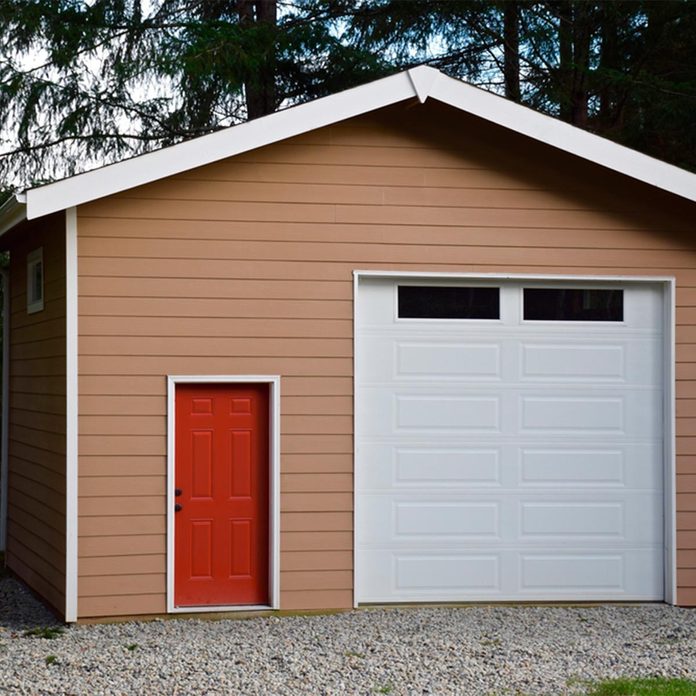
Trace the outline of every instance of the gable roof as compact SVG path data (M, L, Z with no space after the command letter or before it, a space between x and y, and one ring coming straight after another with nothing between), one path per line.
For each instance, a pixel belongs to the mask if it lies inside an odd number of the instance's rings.
M421 66L379 80L143 155L26 191L7 202L0 210L0 235L23 219L32 219L81 204L220 160L416 97L422 103L431 98L541 142L692 201L696 201L696 175L481 89L447 76L433 68Z

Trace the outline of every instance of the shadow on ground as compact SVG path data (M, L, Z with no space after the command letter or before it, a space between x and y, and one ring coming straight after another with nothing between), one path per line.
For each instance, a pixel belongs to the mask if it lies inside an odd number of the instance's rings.
M35 597L32 593L22 582L15 578L7 575L0 575L0 630L11 631L25 631L42 627L63 625L62 623L50 609Z

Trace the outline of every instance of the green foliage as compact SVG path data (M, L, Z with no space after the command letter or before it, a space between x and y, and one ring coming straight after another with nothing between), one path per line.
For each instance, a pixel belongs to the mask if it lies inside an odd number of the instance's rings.
M6 127L0 133L0 183L22 188L200 135L290 105L329 94L422 62L670 162L696 170L696 2L688 0L560 0L552 2L519 0L148 0L1 0L0 11L0 118Z
M5 124L14 124L0 148L0 180L20 187L75 173L81 169L184 140L296 102L321 96L386 73L390 66L377 55L338 40L333 30L334 12L330 3L265 0L156 0L146 5L135 0L4 0L0 4L0 117Z
M672 679L656 677L652 678L619 679L606 681L591 687L587 694L591 696L696 696L696 682L683 679Z
M27 637L34 637L46 639L56 639L65 632L65 629L59 626L47 626L45 627L37 627L25 631L24 635Z
M58 662L58 657L55 655L47 655L45 659L45 664L49 666Z
M135 651L139 647L137 643L131 643L126 646L126 649L131 652Z

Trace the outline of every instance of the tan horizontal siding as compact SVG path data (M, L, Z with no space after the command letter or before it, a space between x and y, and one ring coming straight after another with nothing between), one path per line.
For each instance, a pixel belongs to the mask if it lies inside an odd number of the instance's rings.
M165 498L161 496L135 496L121 497L117 496L105 497L84 497L80 496L80 518L94 516L99 517L145 515L165 515Z
M439 245L397 244L274 242L211 240L151 240L147 243L140 239L129 240L126 247L121 239L96 238L83 251L86 257L118 255L122 258L157 259L160 267L167 259L188 259L193 256L199 259L242 261L266 258L270 261L344 263L351 265L389 263L413 263L416 251L422 263L443 264L495 265L562 265L569 255L568 248L527 247L519 237L517 246L492 247L467 244L466 233L462 231L460 244ZM692 253L684 250L633 249L631 261L637 267L684 269L692 272ZM604 248L601 257L602 268L620 267L626 253L625 249ZM562 221L553 219L543 224L534 218L523 220L522 211L514 211L514 219L520 222L520 227L547 227L557 232ZM573 248L574 261L579 265L590 265L599 260L597 250L590 248ZM427 226L435 224L424 215L422 225ZM588 223L578 222L576 230L585 230ZM83 302L86 311L94 305L85 298ZM461 222L453 218L450 224L459 226ZM466 218L469 223L475 223L467 212ZM381 224L399 225L398 220ZM356 224L362 223L356 213ZM215 296L206 299L217 301ZM610 230L605 230L605 234L610 236ZM404 218L411 221L413 217Z
M58 586L48 579L58 575L54 567L45 564L41 558L17 542L12 554L12 570L20 577L36 592L55 608L64 607L65 597L63 588Z
M286 242L315 244L320 249L332 244L345 242L348 237L355 244L363 244L368 249L375 245L383 246L418 245L422 239L422 225L393 225L336 223L329 226L323 223L304 222L252 222L236 221L232 226L228 221L196 221L197 238L210 242L221 240L228 242L274 241L280 238ZM560 249L591 249L595 248L649 250L657 247L662 251L690 250L689 235L678 235L666 240L664 245L657 245L651 230L613 230L609 235L605 229L586 229L580 238L573 230L558 233L554 245ZM456 225L429 225L428 236L429 246L456 246L464 240L472 247L520 247L519 226L499 227L473 225L467 218ZM86 259L85 277L88 295L93 287L92 279L96 274L95 264L104 265L103 256L98 244L100 239L120 238L124 239L139 238L140 234L129 219L92 218L89 223L93 246L100 254ZM150 239L164 241L190 239L191 222L176 220L150 220ZM259 296L283 286L294 287L295 280L268 278L268 288L256 280L247 289L232 280L225 284L226 292L247 292L261 285ZM525 248L546 248L548 230L528 227L525 231ZM123 282L124 277L117 274L121 266L116 264L109 273L99 276L102 280L109 278L117 282ZM209 286L208 279L191 276L189 271L189 278L194 281L192 291ZM150 279L155 293L160 293L156 280ZM345 281L337 279L322 282L340 284ZM155 264L160 257L158 252L152 259ZM162 281L166 284L169 278L163 276ZM170 268L173 273L177 267Z
M126 554L128 555L105 557L101 556L89 557L82 557L80 561L80 574L82 578L93 576L119 576L135 574L160 574L164 572L167 557L163 554L159 555L154 554L140 555Z
M7 564L36 591L43 596L60 612L64 612L65 572L65 250L65 218L60 214L25 224L9 239L11 312L10 317L10 392L9 435L9 515L7 549ZM28 315L27 309L26 255L38 247L43 247L44 277L44 310Z
M131 516L97 517L85 517L81 523L79 533L81 537L101 537L108 534L127 535L141 535L164 534L165 530L165 519L160 515L129 515Z
M506 262L497 262L473 264L467 259L455 263L450 256L441 255L439 262L427 261L428 270L432 272L481 272L492 273L567 274L571 267L574 274L583 275L614 275L620 272L624 275L645 275L648 271L653 275L670 275L675 270L671 265L661 266L634 263L630 255L625 258L625 264L607 263L598 249L593 262L569 266L562 263L550 264L541 252L532 260L514 256ZM250 278L273 279L281 275L288 279L344 280L350 277L354 269L391 271L423 271L426 264L418 260L420 249L414 246L414 254L409 261L367 261L357 266L355 260L329 262L319 259L314 261L272 260L257 261L245 259L237 259L240 263L235 265L234 277L238 279ZM214 278L224 278L230 275L230 260L214 258L210 259L195 258L191 259L176 258L168 259L95 257L86 259L80 264L90 275L123 276L132 273L133 278L163 275L170 277L188 278L198 276ZM696 269L681 267L676 277L680 284L696 285ZM431 257L435 252L431 251L427 256ZM569 250L567 255L574 256Z
M281 374L281 607L286 609L352 607L352 469L353 273L354 269L598 275L673 275L677 278L678 412L680 569L696 569L696 380L696 257L692 236L693 206L442 107L430 104L410 111L396 107L165 179L79 208L80 336L80 444L81 576L95 595L81 598L81 616L158 612L164 610L166 427L166 374ZM110 578L123 576L119 559L133 568L135 594L126 596ZM680 574L681 597L688 599L695 574Z
M80 581L78 588L79 596L84 598L95 597L100 597L106 594L133 595L144 595L158 593L161 589L162 585L166 580L164 573L158 574L149 574L139 575L134 573L126 576L103 577L83 577Z
M281 591L281 596L280 603L282 608L286 610L306 610L334 608L348 608L352 606L353 596L352 589L340 589L336 590L326 589L322 589L309 591L304 589L299 591Z
M296 552L290 551L284 552L281 556L281 565L284 570L290 572L297 571L301 571L305 572L310 571L343 570L352 568L353 560L352 551L348 550L342 551L337 551L306 551Z
M297 551L308 552L321 551L319 552L334 551L352 551L352 531L314 531L311 530L307 531L281 531L281 545L285 552L289 553Z
M132 616L142 614L163 614L166 610L166 598L164 592L154 594L98 596L92 597L79 597L78 604L78 617L83 618L93 618L107 616Z

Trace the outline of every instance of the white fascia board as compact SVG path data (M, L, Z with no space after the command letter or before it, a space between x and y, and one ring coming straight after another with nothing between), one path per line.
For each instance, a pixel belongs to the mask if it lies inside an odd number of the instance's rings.
M27 207L25 201L25 196L22 194L16 194L6 201L0 208L0 236L27 218Z
M408 73L404 72L335 94L166 148L34 189L27 191L28 220L75 206L204 165L372 111L417 96Z
M428 92L428 96L473 115L592 162L692 201L696 201L696 175L680 168L636 151L524 106L515 103L497 95L440 74L439 79L433 81Z

